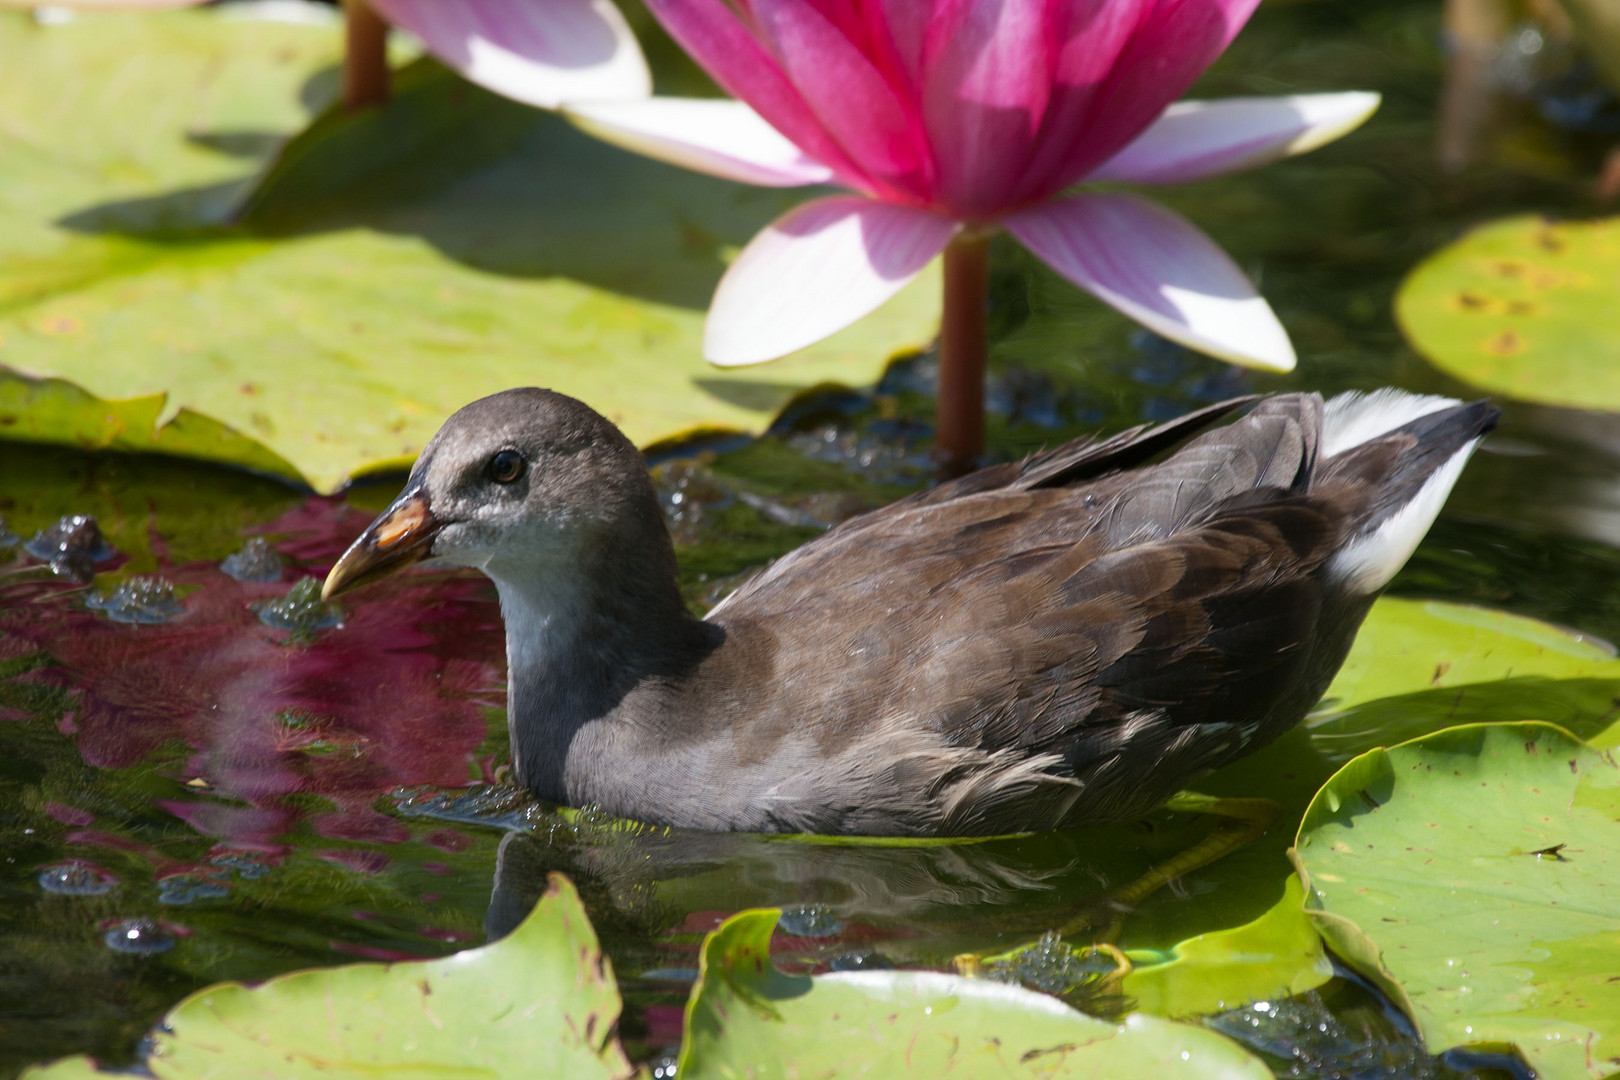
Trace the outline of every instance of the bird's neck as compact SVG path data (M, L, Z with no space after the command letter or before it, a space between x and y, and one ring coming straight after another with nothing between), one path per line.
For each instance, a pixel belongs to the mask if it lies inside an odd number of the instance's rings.
M518 780L544 798L569 802L568 752L581 731L589 726L630 727L626 704L634 699L645 706L648 684L675 681L701 658L710 631L687 612L676 585L673 553L660 519L657 534L642 544L627 543L622 536L609 543L589 544L563 560L517 568L487 568L497 586L506 628L508 667L508 718L513 768ZM635 733L627 730L607 743L629 746Z

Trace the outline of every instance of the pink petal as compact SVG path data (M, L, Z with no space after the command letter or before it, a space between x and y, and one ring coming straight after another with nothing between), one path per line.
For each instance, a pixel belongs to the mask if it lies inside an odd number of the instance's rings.
M1138 196L1122 193L1089 193L1035 207L1005 218L1002 223L1021 242L1062 276L1164 337L1234 364L1286 372L1295 366L1296 356L1281 323L1235 263L1200 230L1174 212Z
M974 0L958 6L950 23L940 20L930 29L930 39L938 44L930 50L922 104L938 170L935 188L937 202L966 217L983 216L1005 208L1023 174L1045 114L1051 89L1052 39L1049 15L1052 6L1041 0Z
M818 199L795 208L759 233L734 260L719 284L707 318L703 350L706 358L717 365L736 366L774 359L825 338L871 312L917 275L948 243L959 228L958 223L923 210L844 195Z
M1249 17L1260 0L1200 0L1196 2L1160 2L1148 0L1077 0L1063 38L1054 80L1053 99L1032 160L1019 189L1019 201L1047 198L1077 181L1125 147L1179 97L1224 50Z
M544 108L555 108L564 102L628 100L651 94L651 76L633 33L611 0L368 0L386 20L415 34L431 52L471 81L512 99Z
M816 118L820 128L832 137L879 192L917 194L925 190L930 165L927 141L918 116L903 101L870 57L813 3L803 0L752 0L751 9L761 37Z
M1086 179L1155 184L1187 182L1249 169L1289 156L1305 153L1349 133L1364 122L1379 106L1380 95L1367 92L1334 93L1179 102L1170 106L1161 117L1122 151Z
M653 97L640 101L569 106L563 111L577 126L600 139L642 155L712 175L763 186L786 187L827 182L833 178L832 170L808 157L745 103L733 100Z
M724 0L647 0L647 7L682 48L730 94L748 103L774 128L813 159L829 166L848 185L867 187L864 175L824 129L776 60Z

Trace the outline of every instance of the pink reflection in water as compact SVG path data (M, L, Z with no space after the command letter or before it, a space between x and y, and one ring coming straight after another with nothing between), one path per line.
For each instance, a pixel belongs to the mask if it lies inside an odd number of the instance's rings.
M240 844L268 844L294 827L307 811L290 796L318 794L337 806L309 817L310 828L332 839L395 843L409 836L405 826L371 808L377 796L401 785L465 786L486 771L476 752L487 734L481 705L499 700L504 646L497 605L482 580L463 576L411 574L383 581L344 601L345 621L303 645L288 643L286 633L263 625L248 605L283 594L301 574L322 574L370 518L334 499L313 498L261 529L280 553L302 567L275 584L239 583L208 562L160 568L182 598L184 613L157 627L119 624L83 607L84 592L47 580L0 588L0 657L39 650L56 663L21 677L67 689L74 697L71 729L85 762L106 769L130 768L165 746L189 747L180 781L192 780L195 798L182 788L159 804L205 835ZM373 873L388 861L374 853L333 851L322 856ZM69 825L88 825L89 816L73 807L57 806L52 813ZM81 831L77 842L123 847L115 837Z

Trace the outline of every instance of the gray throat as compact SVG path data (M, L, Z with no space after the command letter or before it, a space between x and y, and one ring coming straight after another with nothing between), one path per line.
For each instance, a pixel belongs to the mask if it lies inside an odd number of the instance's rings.
M601 577L581 567L571 574L522 577L495 576L507 636L509 733L515 778L544 799L577 804L591 800L606 778L616 786L645 769L663 735L682 723L676 708L681 688L702 659L717 645L718 629L687 614L672 580L632 582L621 577Z

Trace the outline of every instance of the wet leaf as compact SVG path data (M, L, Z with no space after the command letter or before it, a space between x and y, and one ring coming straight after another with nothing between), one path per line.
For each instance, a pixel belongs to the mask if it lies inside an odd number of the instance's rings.
M779 912L750 910L730 919L704 941L699 979L689 1006L678 1074L688 1080L742 1075L932 1077L1072 1077L1115 1074L1191 1077L1267 1078L1270 1072L1236 1044L1208 1030L1137 1014L1116 1025L1083 1015L1046 996L998 982L927 972L861 971L807 977L783 974L770 962L769 943Z
M1620 307L1620 218L1555 223L1537 215L1488 222L1420 264L1403 283L1397 298L1397 316L1409 340L1437 366L1468 383L1508 397L1582 409L1620 410L1620 330L1611 314Z
M1308 808L1297 842L1297 858L1311 916L1333 949L1380 984L1415 1019L1431 1052L1461 1045L1513 1045L1548 1080L1605 1077L1620 1067L1620 906L1620 765L1551 724L1464 725L1358 757L1336 773Z
M147 1065L159 1080L260 1075L269 1067L277 1077L340 1080L385 1074L430 1079L472 1075L618 1078L634 1073L615 1033L622 1003L609 965L572 884L558 875L534 911L507 939L439 960L389 964L370 963L290 973L252 988L228 982L192 994L169 1012L154 1039ZM100 1076L82 1056L24 1074L36 1078Z
M1561 725L1596 744L1608 746L1620 741L1620 661L1606 642L1532 619L1486 608L1440 602L1385 599L1375 605L1343 667L1307 723L1314 741L1341 761L1375 745L1388 745L1452 724L1535 719Z
M1318 933L1301 913L1302 889L1296 879L1289 879L1281 899L1260 917L1241 926L1198 935L1174 946L1165 961L1139 966L1126 976L1123 989L1144 1012L1182 1018L1268 997L1303 993L1332 978L1332 967L1322 949Z
M37 90L0 101L20 113L26 144L0 132L0 177L0 225L9 243L0 261L0 405L15 397L21 433L34 440L187 454L303 479L326 491L363 470L407 464L450 412L473 398L515 385L546 385L586 399L644 444L700 426L759 430L796 394L823 381L872 382L895 349L924 343L937 325L938 274L929 273L878 312L833 338L769 368L722 372L699 359L702 312L731 252L802 194L746 188L651 162L594 142L559 119L481 91L426 60L401 73L399 93L386 109L348 118L327 112L283 150L237 223L249 176L299 123L298 84L312 103L323 103L315 57L328 57L336 36L310 27L280 62L282 27L273 38L209 10L168 13L141 22L143 61L122 63L116 103L83 89L63 99ZM0 20L0 62L11 84L45 87L58 69L98 70L108 56L130 50L123 20L91 19L46 29L9 14ZM145 147L236 148L252 160L200 166ZM260 84L229 80L229 95L209 84L203 58L230 70L282 65ZM51 130L93 128L63 148ZM5 368L68 383L21 382ZM125 134L119 118L135 109L143 118ZM249 122L259 141L227 138ZM152 100L189 104L154 111Z
M1213 899L1201 905L1177 905L1165 894L1150 900L1127 926L1139 935L1161 917L1185 939L1158 952L1132 953L1139 966L1125 979L1125 990L1153 1011L1173 1016L1204 1013L1319 985L1328 977L1313 932L1295 896L1285 851L1310 800L1338 767L1359 753L1458 724L1535 718L1556 722L1607 746L1620 740L1616 701L1620 698L1620 664L1604 644L1536 620L1468 605L1385 597L1371 610L1342 669L1311 717L1276 742L1200 781L1198 791L1227 796L1272 798L1283 810L1267 835L1199 873Z

